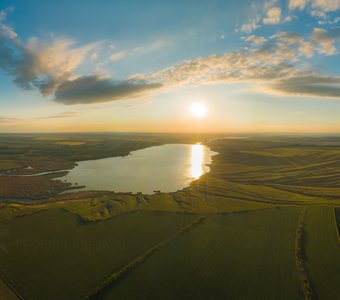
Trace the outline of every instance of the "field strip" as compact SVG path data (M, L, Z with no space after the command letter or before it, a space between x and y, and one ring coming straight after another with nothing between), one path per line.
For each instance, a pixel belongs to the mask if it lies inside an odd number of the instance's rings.
M298 223L296 228L295 245L295 260L301 287L303 291L305 300L309 300L316 299L315 294L313 290L312 285L307 272L305 268L304 259L304 235L303 224L305 215L307 210L307 206L304 206L299 216Z
M7 280L0 277L0 299L11 300L22 300L24 299L17 291L12 285L12 284L7 281Z
M133 260L125 266L120 270L112 274L107 278L92 291L86 298L91 299L96 296L107 287L113 284L118 280L124 275L135 268L156 251L160 248L166 245L173 240L179 236L183 233L189 230L203 221L205 217L204 216L200 216L189 224L181 228L178 232L174 234L152 247L144 253Z
M336 211L335 213L336 207L333 207L333 215L335 228L337 236L338 241L340 244L340 235L339 231L340 223L339 225L336 217Z

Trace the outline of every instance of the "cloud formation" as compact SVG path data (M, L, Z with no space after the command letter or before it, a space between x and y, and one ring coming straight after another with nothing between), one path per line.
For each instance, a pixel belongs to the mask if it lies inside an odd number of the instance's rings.
M309 58L313 57L314 47L309 41L304 40L302 37L297 34L289 32L279 32L273 36L279 43L283 48L287 48L294 49L295 52Z
M266 91L276 91L282 94L291 95L340 98L339 78L312 72L302 72L299 68L299 64L303 59L310 58L317 52L321 54L332 55L336 53L336 40L340 38L340 27L335 27L328 29L314 28L309 40L295 33L280 31L271 36L266 37L258 36L253 34L242 38L245 42L245 46L236 52L197 58L180 62L179 64L148 74L136 74L124 80L117 81L98 75L77 75L78 68L88 58L94 62L98 60L97 44L92 44L79 47L70 39L57 39L47 42L43 42L36 38L32 38L24 43L18 37L15 31L4 23L8 11L0 11L0 68L10 75L18 86L24 89L38 89L43 96L53 95L56 102L68 105L99 103L140 97L162 91L187 86L240 82L253 83L263 86ZM278 5L278 1L270 1L263 7L263 12L248 23L241 26L240 31L249 33L263 24L278 24L287 19ZM289 0L288 5L290 10L301 9L318 9L324 12L338 8L337 0ZM107 56L107 60L116 61L120 60L129 55L147 53L168 45L162 40L145 47L139 47L129 51L121 51ZM68 117L73 114L66 113L44 118L59 118Z
M0 124L9 123L15 122L19 120L18 119L10 117L5 117L7 116L0 115Z
M312 8L316 14L322 16L326 13L338 10L339 8L340 10L340 0L312 0Z
M253 43L257 45L260 45L267 41L268 40L261 36L249 35L251 36L241 37L241 39L247 42Z
M317 45L317 49L319 53L328 55L332 55L336 54L337 48L336 50L335 44L334 44L336 40L340 38L340 27L335 27L328 30L327 30L320 28L314 28L313 31L311 38Z
M266 12L266 16L263 20L263 23L266 24L279 24L281 20L281 8L279 7L272 7Z
M80 47L76 47L74 41L67 39L58 39L48 42L41 42L36 38L32 38L26 43L21 42L14 30L2 22L7 15L2 11L0 25L0 69L12 77L14 82L20 87L24 89L32 89L37 88L44 96L52 94L62 82L73 77L76 69L84 60L87 55L95 46L94 44Z
M65 81L60 85L55 93L55 101L58 102L69 105L80 104L86 104L107 102L124 99L143 96L162 87L161 83L152 83L142 80L132 79L119 82L114 82L106 78L101 78L98 76L94 75L92 76L87 76L78 78L74 80Z
M39 119L45 120L48 119L53 119L68 118L72 117L78 114L76 113L78 112L62 112L64 113L60 113L55 115L40 117L36 118Z
M241 25L240 29L238 29L242 32L246 33L250 33L259 28L261 26L259 25L260 17L258 16L256 16L247 23Z
M152 82L158 82L162 83L162 89L166 88L170 89L182 86L195 86L209 84L224 84L240 82L247 83L253 83L261 86L263 91L279 93L282 95L287 95L321 97L340 98L340 77L329 76L311 71L302 71L298 69L295 63L299 62L304 56L309 58L313 56L313 45L295 33L283 32L279 32L266 41L261 41L261 43L251 43L255 47L235 53L228 53L221 55L216 55L184 61L178 65L167 68L151 74L135 76L137 78ZM248 37L243 37L244 41L253 40L252 36Z
M300 73L287 78L283 78L274 83L270 85L270 87L285 94L289 94L301 96L326 97L332 98L336 98L340 99L340 78L338 77L323 76L321 75L310 73Z
M303 10L306 6L308 1L306 0L289 0L289 9L291 10L298 9Z
M288 5L290 10L294 10L298 9L302 10L307 8L313 17L314 16L321 18L327 18L328 13L336 11L340 9L340 0L289 0L289 5Z

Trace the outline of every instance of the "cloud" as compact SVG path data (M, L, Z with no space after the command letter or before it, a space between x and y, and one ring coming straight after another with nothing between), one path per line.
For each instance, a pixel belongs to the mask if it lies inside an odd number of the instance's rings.
M249 21L249 22L242 25L241 26L239 30L242 32L246 33L250 33L259 28L260 26L259 24L260 18L261 17L257 16L256 17Z
M312 3L312 9L315 15L323 16L326 14L324 13L335 11L339 9L340 9L340 0L313 0Z
M281 8L279 7L272 7L267 11L266 16L263 20L263 23L266 24L279 24L281 19Z
M43 96L53 95L56 102L67 104L84 104L111 101L130 98L139 97L161 88L161 83L147 82L142 80L130 79L114 82L107 78L102 78L96 75L82 76L77 76L76 72L78 67L82 65L86 57L92 60L97 60L98 55L96 50L98 43L77 47L74 41L65 38L48 41L42 41L37 38L31 38L25 43L20 40L14 30L3 23L6 18L7 11L1 11L0 16L0 69L7 73L20 88L25 89L38 89ZM159 41L144 47L139 47L132 50L130 54L135 54L142 55L161 48L170 43ZM127 51L122 51L111 55L110 59L114 61L119 60L128 55ZM60 118L69 116L70 115L61 115L51 116L46 118Z
M327 18L327 13L333 12L338 10L339 8L340 10L340 0L289 0L289 9L292 10L298 9L302 10L306 8L307 8L311 15L316 17L323 18Z
M122 59L128 54L127 51L122 51L118 52L114 54L111 55L110 58L111 61L118 61Z
M18 119L17 118L2 116L4 115L0 115L0 123L10 123L18 121Z
M289 94L301 96L326 97L332 98L336 98L340 99L340 77L332 77L326 76L310 73L299 73L295 75L287 78L282 78L269 86L273 89L282 92L285 94Z
M163 90L166 88L171 89L183 86L192 86L216 84L243 83L252 83L256 85L262 86L262 90L272 93L278 93L285 95L340 98L340 78L326 75L309 71L301 72L293 62L299 62L302 56L312 57L313 53L313 45L297 34L286 32L279 32L267 41L262 44L252 43L255 47L235 53L228 53L221 55L216 55L184 61L179 64L159 71L151 74L141 75L135 77L150 82L161 82Z
M12 77L14 82L20 87L24 89L32 89L37 88L44 96L52 94L62 82L72 78L76 69L84 60L91 50L95 48L96 44L87 45L80 47L76 47L74 42L69 39L57 39L47 42L43 42L36 38L29 39L27 43L23 43L17 36L16 32L11 28L2 22L6 18L6 14L2 13L2 21L0 21L0 69Z
M162 83L153 83L143 80L131 79L119 82L114 82L106 78L101 78L98 76L95 75L91 76L87 76L78 78L74 80L65 81L60 85L55 93L55 101L61 103L69 105L78 104L84 104L99 103L131 98L140 97L156 91L162 87Z
M336 52L335 41L340 38L340 27L335 27L328 30L327 30L320 28L314 28L312 33L311 40L315 42L317 46L317 49L319 53L328 55L332 55L336 54Z
M110 60L113 61L118 61L128 56L135 56L144 55L148 54L165 47L169 47L172 45L171 42L167 41L159 40L148 44L143 46L136 47L128 50L124 50L114 53L110 55Z
M95 52L91 54L91 60L95 61L96 60L98 59L98 54Z
M12 7L8 7L2 10L0 10L0 22L5 20L7 16L8 13L13 11L15 9Z
M249 21L241 25L236 31L244 32L249 34L261 27L261 23L266 25L275 24L281 24L281 17L282 13L281 8L277 5L279 1L275 0L266 1L260 5L253 5L251 13L252 17L250 17ZM284 19L285 22L288 22L292 20L292 17L289 16Z
M253 43L257 45L260 45L267 41L264 37L260 36L251 35L246 37L241 37L241 39L247 42L249 42Z
M280 32L276 34L272 37L279 41L279 43L285 47L295 48L299 54L303 55L309 58L313 57L314 48L312 44L310 42L306 41L300 36L294 33L286 32Z
M308 1L306 0L289 0L289 5L288 5L290 10L298 9L303 10L307 5Z
M327 24L332 25L336 24L340 22L340 17L335 17L334 19L330 20L319 20L318 23L319 25L323 25Z
M109 78L96 75L77 75L78 67L82 65L86 58L93 61L98 59L97 43L78 47L75 42L69 39L55 39L45 42L33 37L26 42L20 40L14 30L3 23L6 17L6 13L0 13L0 68L10 75L18 86L24 89L38 89L44 96L53 95L56 102L68 105L99 103L141 97L165 90L169 90L184 86L191 86L215 84L225 84L238 82L251 83L263 86L265 90L278 92L286 94L316 96L335 97L340 98L338 91L339 79L316 73L299 71L298 66L303 58L311 58L316 50L320 53L329 55L336 53L335 42L340 36L340 28L334 28L328 29L314 28L311 38L313 43L294 33L286 32L279 32L267 38L261 36L251 35L241 38L247 43L245 47L236 52L197 58L180 62L179 64L147 74L137 74L115 82ZM251 32L260 26L261 20L263 24L278 24L282 22L281 9L277 5L278 1L271 1L262 7L262 13L257 15L248 23L241 26L240 31L245 32ZM143 55L170 44L163 41L159 41L146 46L118 52L105 56L112 61L118 61L129 55ZM308 6L305 1L290 0L289 9L302 9ZM73 116L72 111L60 114L44 117L42 119L64 118Z
M62 113L50 116L40 117L36 118L39 119L54 119L67 118L72 117L78 114L76 113L78 112L64 112Z

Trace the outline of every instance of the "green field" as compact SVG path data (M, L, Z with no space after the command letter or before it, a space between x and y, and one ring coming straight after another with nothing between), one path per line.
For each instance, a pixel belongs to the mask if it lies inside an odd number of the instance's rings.
M24 299L83 299L88 295L103 299L305 299L300 279L305 276L315 299L340 299L340 242L335 218L340 219L340 138L292 137L251 137L244 139L219 139L213 135L195 136L166 134L57 134L52 135L0 135L0 170L26 174L72 167L77 160L91 159L128 154L132 150L165 143L194 143L200 141L218 153L210 166L211 170L185 189L170 193L158 193L151 195L97 191L76 192L65 194L50 194L51 187L46 176L39 186L42 201L32 202L23 197L21 201L4 199L0 201L0 250L10 250L0 255L0 279L7 281ZM21 182L17 177L10 177L10 183L25 195L35 195L37 187L31 182L39 182L39 178L21 177ZM11 293L4 281L0 281L0 293ZM8 190L4 178L0 178L0 193ZM9 169L15 165L19 170Z
M100 222L85 222L77 216L62 210L48 210L24 217L14 219L8 224L0 224L7 227L11 235L1 240L8 253L1 256L0 263L1 277L9 281L25 299L82 299L111 274L118 271L135 258L139 256L153 246L175 233L193 220L195 216L187 215L144 213L135 213Z
M205 221L200 225L182 235L171 244L161 249L140 266L102 295L102 299L291 299L303 299L294 260L294 237L300 208L286 208L284 209L271 209L254 212L206 217Z
M305 224L305 228L307 236L306 245L306 253L308 270L317 295L319 299L340 299L340 242L337 235L336 226L333 209L332 207L310 207L306 213Z

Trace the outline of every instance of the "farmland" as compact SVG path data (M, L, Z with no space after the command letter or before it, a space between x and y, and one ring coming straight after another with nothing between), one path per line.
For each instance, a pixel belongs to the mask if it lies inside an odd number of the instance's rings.
M305 220L305 229L307 234L306 247L306 255L310 274L317 296L321 299L338 299L340 292L340 287L339 283L340 277L340 243L338 239L336 226L333 208L325 206L323 207L310 207L307 212Z
M0 256L0 277L8 282L26 299L82 299L87 296L100 299L134 299L153 298L172 299L180 297L190 299L304 299L303 276L309 282L313 297L320 299L340 299L339 281L340 244L337 227L340 223L340 139L336 137L280 137L252 136L242 139L229 139L219 135L125 134L57 134L53 135L6 135L0 137L0 173L12 175L0 177L0 228L11 233L0 238L0 245L10 250ZM172 143L194 143L201 142L217 153L210 166L210 171L184 189L169 193L158 192L150 195L139 193L118 193L110 191L69 191L70 186L58 180L58 173L38 175L42 172L65 172L74 167L77 161L128 155L131 151L151 146Z
M202 224L184 234L168 246L163 248L128 276L113 286L107 293L103 294L103 298L134 299L140 298L167 299L181 298L186 299L301 299L302 295L295 266L294 255L294 234L300 208L288 208L283 210L272 209L249 213L225 215L207 217Z
M137 213L126 215L106 221L97 223L86 223L76 216L62 210L49 210L13 220L8 227L10 235L1 241L9 253L6 258L0 260L1 275L14 285L23 297L30 299L81 299L85 297L112 273L119 270L132 260L192 221L195 217L188 215L183 215L144 213Z

